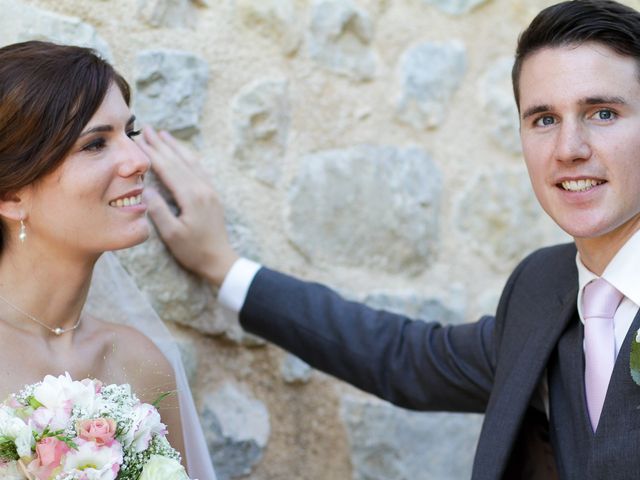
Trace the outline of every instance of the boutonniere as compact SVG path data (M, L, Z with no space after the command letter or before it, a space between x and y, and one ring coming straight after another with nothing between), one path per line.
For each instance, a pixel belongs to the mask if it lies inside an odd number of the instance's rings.
M630 372L632 378L636 384L640 385L640 330L638 330L633 340L632 341L630 357Z

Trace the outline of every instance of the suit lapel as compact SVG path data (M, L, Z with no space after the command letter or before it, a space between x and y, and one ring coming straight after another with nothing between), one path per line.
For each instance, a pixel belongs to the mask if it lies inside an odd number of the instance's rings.
M571 279L564 288L555 290L555 294L550 294L531 295L519 300L516 311L509 315L509 320L506 324L496 374L494 388L487 408L485 420L479 441L474 467L474 479L496 479L502 476L527 409L530 405L536 389L539 385L550 356L564 330L575 313L577 292L577 280Z
M633 381L630 372L630 356L631 344L640 325L640 312L638 312L631 325L619 352L610 381L596 435L601 436L606 436L621 429L640 428L640 386ZM625 412L632 412L629 416L624 415Z

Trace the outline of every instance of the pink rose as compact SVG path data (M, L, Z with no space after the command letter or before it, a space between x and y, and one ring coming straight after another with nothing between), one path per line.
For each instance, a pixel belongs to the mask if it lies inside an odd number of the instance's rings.
M38 480L46 480L50 478L53 470L60 466L62 458L71 450L67 444L60 440L54 437L47 437L36 443L36 457L28 466L28 470L34 474Z
M77 436L87 441L92 441L100 446L104 445L109 446L113 443L116 432L116 423L113 419L107 418L97 418L99 419L84 420L78 421L76 425Z

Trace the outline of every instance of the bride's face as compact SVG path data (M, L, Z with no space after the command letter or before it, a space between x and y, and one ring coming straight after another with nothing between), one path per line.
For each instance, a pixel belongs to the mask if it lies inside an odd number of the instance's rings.
M132 138L139 132L134 131L133 117L118 88L112 84L102 104L88 123L60 167L31 186L29 208L27 220L28 242L46 242L52 246L60 246L66 251L92 254L129 247L145 240L149 234L149 226L146 216L146 206L141 199L143 187L143 176L150 167L149 160Z

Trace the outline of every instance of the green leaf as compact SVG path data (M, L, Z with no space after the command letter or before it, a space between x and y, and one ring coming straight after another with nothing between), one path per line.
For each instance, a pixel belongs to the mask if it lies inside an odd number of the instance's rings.
M73 440L73 439L67 436L64 436L60 435L55 437L56 438L61 441L65 443L70 449L74 450L78 450L78 446L77 445Z
M173 394L177 392L173 391L168 391L170 392L165 392L161 394L152 402L152 406L158 408L158 406L164 399Z
M28 401L28 405L32 407L34 409L36 409L45 406L39 402L34 396L30 396L27 400Z
M10 461L19 460L19 456L17 452L17 448L13 440L3 436L0 436L0 460L5 461L5 462Z
M636 384L640 385L640 343L636 342L634 338L631 345L630 362L630 369L631 375L633 379Z

